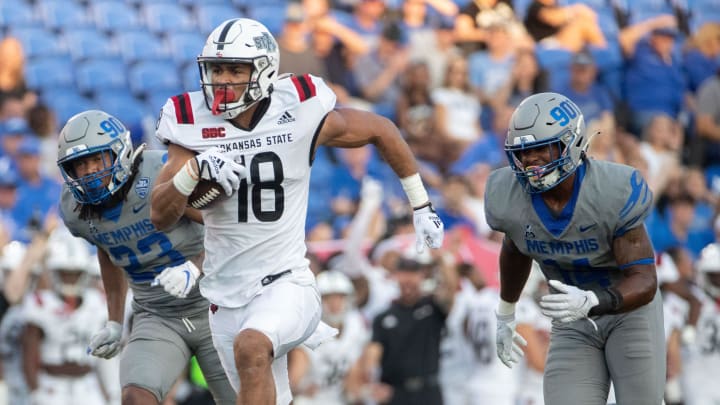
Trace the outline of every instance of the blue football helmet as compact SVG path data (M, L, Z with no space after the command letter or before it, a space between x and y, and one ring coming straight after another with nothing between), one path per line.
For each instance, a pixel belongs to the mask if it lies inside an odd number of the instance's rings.
M96 110L89 110L71 117L61 131L58 140L58 156L57 163L67 185L79 203L96 205L104 202L112 195L122 188L132 174L133 152L133 147L129 130L116 118L102 111ZM72 161L99 153L103 158L103 169L95 173L91 173L81 177L76 176Z
M573 173L578 167L588 146L589 137L587 136L583 114L575 103L561 94L548 92L531 95L520 103L512 115L505 143L505 149L509 163L518 180L528 193L539 193L552 189ZM524 167L518 152L540 147L554 147L558 152L557 158L544 166Z

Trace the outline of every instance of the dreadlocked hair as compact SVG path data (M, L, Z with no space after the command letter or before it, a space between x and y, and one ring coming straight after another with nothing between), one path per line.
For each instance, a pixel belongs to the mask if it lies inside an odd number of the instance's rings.
M127 181L118 192L111 194L107 200L99 204L84 204L78 203L74 210L75 212L79 211L79 219L84 220L89 220L93 219L100 220L104 211L113 207L126 200L127 195L134 182L134 180L138 172L139 165L142 163L143 159L142 153L145 145L141 145L135 155L131 169L131 174Z

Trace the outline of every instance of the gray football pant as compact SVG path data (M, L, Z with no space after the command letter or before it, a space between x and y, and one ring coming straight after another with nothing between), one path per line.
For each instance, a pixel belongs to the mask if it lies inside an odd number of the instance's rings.
M655 297L649 304L627 313L615 315L606 315L593 318L598 330L588 318L565 324L553 322L549 352L544 373L544 398L546 404L559 405L606 405L611 379L614 384L617 405L658 405L662 403L666 374L666 356L661 295L657 291Z
M208 311L201 311L198 315L186 318L163 317L147 312L138 312L133 315L132 327L128 344L123 350L120 365L120 380L122 386L134 385L153 393L159 402L165 397L176 380L189 364L190 356L195 355L202 370L209 389L218 405L234 405L236 401L236 394L229 382L213 345L208 320Z

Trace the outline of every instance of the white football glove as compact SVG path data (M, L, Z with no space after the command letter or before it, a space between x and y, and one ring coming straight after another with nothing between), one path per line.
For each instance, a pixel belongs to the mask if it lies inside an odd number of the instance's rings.
M247 177L248 172L245 166L237 162L240 156L239 151L234 151L223 153L218 147L213 147L199 154L195 157L199 170L199 175L201 179L213 181L220 184L227 195L230 196L233 192L239 188L241 180Z
M105 327L93 335L87 349L88 353L100 358L109 359L117 355L122 350L121 343L122 326L120 323L113 321L108 321Z
M497 323L496 339L497 353L498 357L504 365L510 368L522 358L524 354L522 347L527 346L526 340L515 330L516 324L514 314L506 315L499 315L496 311Z
M202 273L192 261L188 261L177 266L169 267L165 268L160 274L156 276L151 284L153 286L162 285L165 291L174 296L180 298L186 298L194 286L198 277Z
M422 253L426 245L432 248L436 249L442 246L444 235L444 224L432 208L432 205L427 206L413 211L413 219L416 236L416 249L418 253Z
M540 304L543 314L561 322L571 322L587 317L590 310L594 307L599 304L598 296L592 291L583 290L571 285L567 285L558 280L550 280L549 285L559 291L559 293L546 295L541 298Z

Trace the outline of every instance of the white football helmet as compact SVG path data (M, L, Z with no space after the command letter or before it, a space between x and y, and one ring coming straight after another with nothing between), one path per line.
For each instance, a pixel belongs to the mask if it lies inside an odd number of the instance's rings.
M511 167L519 181L528 193L537 193L546 191L554 187L574 172L581 163L588 145L589 137L587 136L583 114L576 104L561 94L548 92L531 95L521 102L512 114L505 144L505 150ZM559 155L552 162L539 167L523 167L519 152L525 150L556 145Z
M269 96L277 79L279 71L279 49L276 40L267 28L259 22L251 19L243 18L236 18L221 23L209 36L202 50L201 54L197 59L200 71L201 83L207 107L213 114L220 115L227 120L234 118L257 102ZM212 72L208 65L218 63L241 64L249 64L253 67L250 79L247 83L235 83L213 84L212 79ZM246 89L236 102L227 102L224 98L228 85L246 85Z
M716 243L713 243L708 245L702 250L699 258L696 263L696 269L698 273L699 280L699 285L712 296L716 298L720 298L720 285L717 285L711 282L709 275L713 273L720 273L720 244Z
M346 275L336 270L327 270L318 274L316 278L318 289L323 301L322 306L322 320L333 327L337 327L341 325L347 313L352 306L352 296L354 289L351 281ZM330 298L331 295L341 296L342 303L336 298ZM333 303L329 300L335 300Z
M89 110L71 117L61 131L58 140L58 156L57 163L68 187L72 192L76 200L82 204L99 204L105 201L113 194L120 190L132 174L132 165L135 156L129 130L116 118L100 110ZM112 161L105 161L104 170L81 177L76 176L72 164L73 160L104 152L110 152ZM103 179L110 177L108 186L103 186Z
M89 283L89 277L88 273L91 263L92 258L89 246L85 240L72 236L67 230L61 229L54 232L48 241L47 255L45 261L46 269L50 272L52 285L53 289L62 296L69 297L75 297L80 296ZM78 280L72 283L65 282L62 278L61 273L70 273L79 274Z

